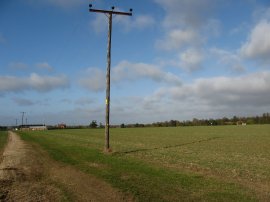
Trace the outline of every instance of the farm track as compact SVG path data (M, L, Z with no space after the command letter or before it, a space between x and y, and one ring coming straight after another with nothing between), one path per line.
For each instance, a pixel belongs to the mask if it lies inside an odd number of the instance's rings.
M94 177L81 172L70 166L67 166L54 161L48 157L48 154L42 150L36 145L31 145L21 140L19 136L13 132L9 132L8 143L5 147L0 165L0 202L9 201L80 201L133 201L132 197L126 196L106 183Z

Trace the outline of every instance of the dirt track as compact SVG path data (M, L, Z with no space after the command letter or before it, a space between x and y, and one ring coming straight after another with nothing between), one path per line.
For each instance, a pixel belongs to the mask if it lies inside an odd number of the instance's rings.
M106 183L94 177L79 171L72 167L61 164L50 159L46 153L36 146L28 144L21 140L19 136L12 132L9 132L9 137L8 142L3 153L3 159L0 165L0 201L58 201L121 201L132 201L131 197L126 196Z

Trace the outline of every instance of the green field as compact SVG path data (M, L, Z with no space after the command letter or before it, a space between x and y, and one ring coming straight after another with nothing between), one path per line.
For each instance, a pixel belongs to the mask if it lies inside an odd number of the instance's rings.
M1 150L2 152L4 146L5 146L7 139L7 135L8 137L7 131L0 131L0 153L1 155Z
M23 139L40 144L54 159L72 165L78 169L96 176L108 182L113 186L133 195L139 201L270 201L270 125L256 125L252 126L233 126L199 127L155 128L111 129L111 143L113 154L103 154L104 136L104 130L98 129L66 130L58 130L22 133Z

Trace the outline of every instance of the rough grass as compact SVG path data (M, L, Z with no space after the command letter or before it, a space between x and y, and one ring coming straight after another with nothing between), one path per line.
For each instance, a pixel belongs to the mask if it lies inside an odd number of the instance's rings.
M61 130L23 133L22 137L26 140L33 141L41 145L55 159L75 166L79 169L103 179L124 191L131 193L140 201L259 201L269 201L270 183L270 125L261 125L259 126L236 126L202 127L158 128L116 129L111 129L111 144L114 152L110 155L103 154L104 130Z
M2 151L7 141L8 134L7 131L0 131L0 156L2 153ZM1 156L0 158L1 160Z

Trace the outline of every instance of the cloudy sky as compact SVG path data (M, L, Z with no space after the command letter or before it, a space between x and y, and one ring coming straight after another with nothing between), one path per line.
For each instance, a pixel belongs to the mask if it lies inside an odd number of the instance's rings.
M220 118L224 117L258 115L265 112L270 112L270 0L147 0L143 1L125 0L0 0L0 125L14 125L17 119L21 125L21 112L26 112L28 123L38 123L55 124L63 122L69 124L87 124L93 120L104 123L105 109L105 82L107 35L107 17L103 14L89 13L87 4L92 3L95 8L108 9L114 6L121 11L127 11L133 7L133 16L114 16L113 21L111 95L111 122L115 124L124 123L148 123L173 119L184 120L195 118Z

